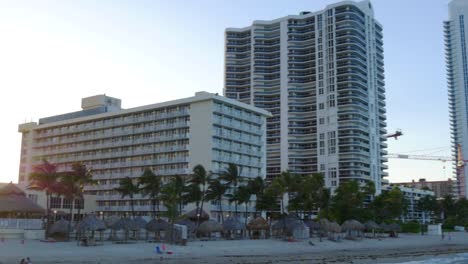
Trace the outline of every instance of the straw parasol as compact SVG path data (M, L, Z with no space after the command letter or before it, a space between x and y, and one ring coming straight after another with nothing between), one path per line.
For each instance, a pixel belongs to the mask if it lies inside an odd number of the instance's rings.
M126 230L126 231L130 230L134 231L139 230L139 227L136 222L128 218L121 218L110 227L111 229L116 230Z
M380 226L376 223L375 222L370 220L371 221L369 221L365 223L365 227L367 231L372 231L378 229L380 229Z
M389 231L396 232L401 232L401 228L400 225L396 224L397 223L393 223L388 226Z
M101 231L106 229L106 226L104 222L96 217L94 214L89 214L91 215L87 215L77 226L77 230L82 231Z
M230 231L245 230L246 228L244 224L236 217L228 217L224 222L222 226L225 231Z
M358 221L356 220L346 220L341 226L341 230L346 231L344 232L355 231L363 231L365 228L365 226Z
M258 217L256 218L251 220L247 225L247 229L250 230L256 230L254 231L261 230L269 230L269 225L267 221L262 217Z
M45 210L31 200L27 198L24 192L13 184L9 183L0 189L0 213L27 213L44 214Z
M120 217L113 215L111 216L110 216L104 219L104 222L107 228L109 228L118 221L120 220Z
M308 226L311 231L316 231L320 230L320 223L316 221L311 220L307 220L303 222Z
M200 213L200 210L195 209L191 211L190 211L186 214L187 218L193 221L197 221L198 217L197 215L199 212L200 216L199 219L201 220L199 221L204 221L209 220L209 214L203 210L202 209Z
M223 226L216 221L211 219L202 223L198 228L197 232L207 234L205 233L219 232L223 231Z
M70 222L66 220L62 219L53 224L50 229L49 233L52 234L60 233L61 234L68 234L69 230L69 226Z
M140 216L138 217L133 220L137 226L141 229L145 229L148 222Z
M145 228L149 231L152 232L157 232L169 230L171 229L171 225L169 223L162 219L154 219L152 220L146 224Z
M335 222L330 222L327 226L327 230L330 232L335 233L339 233L341 232L341 228L340 225Z

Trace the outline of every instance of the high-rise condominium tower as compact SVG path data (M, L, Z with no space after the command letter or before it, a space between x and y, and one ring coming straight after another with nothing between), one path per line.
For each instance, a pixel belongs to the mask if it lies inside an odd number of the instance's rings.
M465 179L468 167L464 165L463 161L457 162L468 156L468 79L467 42L465 38L465 29L468 29L468 1L464 0L454 0L449 3L449 20L444 22L444 26L446 53L447 74L449 101L450 119L452 144L454 156L457 160L456 172L457 178L457 182L456 195L460 197L467 197L468 190Z
M341 181L354 179L360 182L374 181L379 193L382 177L386 176L386 159L382 156L386 155L386 121L382 30L382 26L375 20L371 3L367 1L358 2L346 1L327 6L324 10L316 12L303 12L298 15L292 15L269 21L254 21L252 25L244 28L227 28L225 35L225 96L268 110L274 115L267 122L267 178L273 178L285 169L299 174L324 173L327 186L335 189Z

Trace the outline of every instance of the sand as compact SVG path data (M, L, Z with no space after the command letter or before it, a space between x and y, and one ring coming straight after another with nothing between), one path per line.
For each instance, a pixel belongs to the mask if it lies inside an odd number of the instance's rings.
M175 253L171 255L166 254L160 255L155 253L155 246L161 244L141 242L128 244L113 244L107 241L102 245L91 247L78 247L76 242L66 242L46 243L35 240L26 240L23 245L20 240L11 239L0 243L0 264L18 263L21 258L30 257L35 264L40 263L284 263L288 262L293 263L394 263L427 258L443 254L468 252L468 233L453 233L450 240L441 240L440 236L401 234L399 238L365 239L358 241L344 240L340 242L334 242L326 240L320 243L317 237L306 241L288 242L272 239L266 240L194 241L185 246L166 245L167 249ZM315 245L309 245L309 240Z

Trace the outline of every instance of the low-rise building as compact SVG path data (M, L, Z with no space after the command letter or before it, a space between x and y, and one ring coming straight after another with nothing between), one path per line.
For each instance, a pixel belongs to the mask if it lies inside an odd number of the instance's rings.
M393 184L400 185L401 185L413 188L422 189L428 189L434 192L436 198L442 198L446 196L447 195L453 195L453 187L455 183L449 178L448 180L444 181L428 181L424 178L420 178L419 181L412 180L411 182L405 182L395 183Z
M396 186L402 192L407 203L407 213L403 215L399 218L404 222L411 221L416 221L422 223L426 223L431 222L432 218L432 214L428 212L422 212L418 207L418 201L422 198L426 196L434 196L434 192L429 190L425 190L416 188L408 187L399 184L390 184L381 186L383 191L389 191Z

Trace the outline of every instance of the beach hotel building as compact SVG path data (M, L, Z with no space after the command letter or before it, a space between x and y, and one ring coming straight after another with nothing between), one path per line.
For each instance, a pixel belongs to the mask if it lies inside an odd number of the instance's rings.
M169 177L176 175L190 176L195 165L202 164L207 171L218 173L227 168L228 162L238 165L241 177L265 177L265 156L266 118L271 115L266 111L228 98L205 92L198 92L192 97L128 109L121 109L121 100L103 95L94 96L82 99L82 111L40 119L38 123L33 122L19 125L19 131L22 135L21 158L19 172L19 185L28 186L28 176L32 171L33 166L45 159L58 166L60 170L68 170L73 162L83 162L91 170L97 185L85 187L86 193L96 195L97 210L105 215L129 213L130 209L128 197L124 199L115 190L121 179L126 177L137 178L147 169L151 169L157 175L167 181ZM151 211L150 200L139 195L135 199L135 211L141 215L149 215ZM217 217L218 206L205 207L213 216ZM229 214L230 207L226 204L223 210ZM189 205L183 209L186 211L195 208Z
M468 26L468 1L464 0L454 0L449 3L449 20L444 22L444 31L445 41L447 78L448 86L449 108L451 135L453 157L456 161L455 171L457 182L454 194L460 198L467 197L468 191L468 186L466 183L466 177L468 174L468 167L463 160L468 158L468 54L467 42Z
M343 181L356 180L362 183L369 181L375 182L377 193L381 192L381 180L386 175L386 119L382 27L375 19L370 1L355 2L345 1L327 6L323 11L305 12L267 21L254 21L252 25L244 28L227 28L225 34L225 96L270 111L273 116L267 119L267 178L271 179L285 170L304 175L320 172L325 176L326 185L333 190Z

